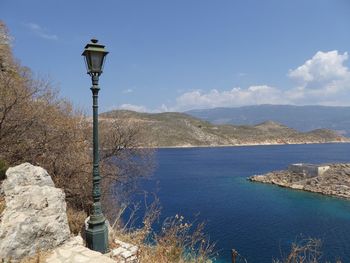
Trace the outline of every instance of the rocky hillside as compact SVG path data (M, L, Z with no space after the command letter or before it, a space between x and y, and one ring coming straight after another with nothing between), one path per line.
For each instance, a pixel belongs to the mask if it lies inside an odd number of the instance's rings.
M325 128L335 130L350 138L350 107L322 106L310 106L280 105L253 105L231 108L223 108L203 109L191 110L186 113L192 116L217 124L251 125L255 125L266 120L272 120L283 124L299 131L309 131L320 128Z
M183 113L170 112L153 114L122 110L101 113L100 120L109 122L118 121L127 121L134 125L139 125L144 136L150 140L151 147L165 147L208 146L243 145L270 144L290 144L313 143L338 142L345 142L350 140L341 136L330 130L320 129L308 132L300 132L275 122L269 121L253 126L243 125L239 126L231 125L215 125Z

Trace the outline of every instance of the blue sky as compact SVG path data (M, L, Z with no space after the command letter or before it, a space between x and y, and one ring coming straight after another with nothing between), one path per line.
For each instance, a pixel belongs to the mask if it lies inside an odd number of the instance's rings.
M62 96L66 97L79 107L89 111L91 103L90 80L86 74L81 52L92 36L98 38L110 51L100 83L101 87L100 98L101 112L117 108L136 109L142 111L182 111L195 108L225 107L267 103L276 104L293 104L350 105L350 65L347 53L350 49L350 1L346 0L193 0L115 0L105 1L11 0L0 0L0 17L7 25L13 37L13 48L15 56L39 76L49 77L60 90Z

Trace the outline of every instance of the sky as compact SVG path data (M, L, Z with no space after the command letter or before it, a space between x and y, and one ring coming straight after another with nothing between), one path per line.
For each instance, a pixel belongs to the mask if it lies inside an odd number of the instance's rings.
M62 95L79 108L89 112L92 103L90 90L91 80L87 74L81 53L91 38L96 37L109 51L103 73L100 78L99 111L107 111L121 108L147 112L182 111L193 109L264 104L323 105L350 105L350 0L150 0L74 0L68 1L60 0L0 0L0 19L6 23L13 38L12 45L14 54L21 64L30 67L37 77L49 79Z

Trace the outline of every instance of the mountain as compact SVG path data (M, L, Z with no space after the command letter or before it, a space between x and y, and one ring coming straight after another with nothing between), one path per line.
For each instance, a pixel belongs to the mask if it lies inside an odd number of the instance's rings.
M350 107L313 106L272 105L259 105L255 106L248 106L233 108L220 108L197 110L193 110L185 112L190 115L210 122L216 124L252 125L254 125L269 120L275 121L300 131L309 131L322 128L331 129L336 131L339 133L350 137Z
M143 136L149 140L152 147L161 147L174 146L178 147L193 146L245 145L268 144L316 143L348 141L348 139L338 135L333 131L324 129L320 129L308 132L300 132L279 123L272 121L267 121L254 126L248 125L215 125L184 113L170 112L153 114L147 113L141 113L123 110L117 110L100 114L100 120L109 123L114 121L125 122L139 127Z

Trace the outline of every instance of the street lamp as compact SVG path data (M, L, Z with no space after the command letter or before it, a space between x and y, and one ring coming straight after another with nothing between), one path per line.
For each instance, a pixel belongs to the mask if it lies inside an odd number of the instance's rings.
M100 89L98 85L99 77L102 73L103 66L105 58L108 53L105 49L105 45L98 44L98 39L91 39L91 43L86 45L82 56L84 56L87 69L87 73L91 76L92 81L92 85L91 89L93 98L93 192L92 190L93 200L92 210L88 224L88 228L86 231L86 244L88 248L105 254L108 250L108 230L105 222L105 218L102 212L102 208L100 200L101 194L100 184L101 178L99 172L99 162L98 129L98 93Z

